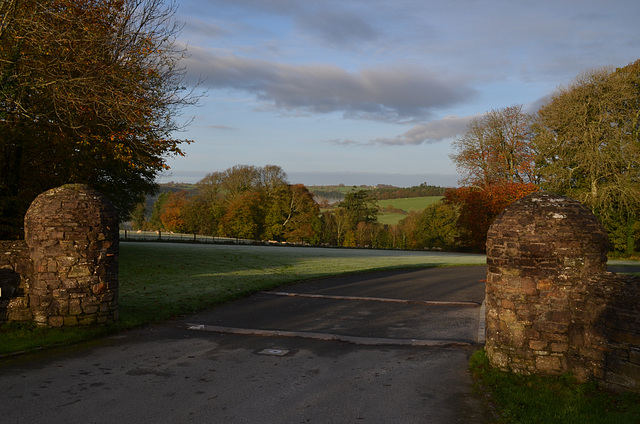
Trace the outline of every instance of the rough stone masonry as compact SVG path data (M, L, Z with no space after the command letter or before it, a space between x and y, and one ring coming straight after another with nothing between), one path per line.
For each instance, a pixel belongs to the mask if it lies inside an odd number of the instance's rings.
M34 200L25 216L25 243L15 242L3 242L4 254L0 264L3 276L4 320L34 320L37 324L54 327L109 323L117 319L118 299L118 219L116 210L106 197L85 185L70 184L44 192Z
M640 278L606 272L607 234L597 219L586 207L573 199L544 192L538 192L521 199L510 206L494 221L487 235L486 331L486 351L492 365L500 369L527 374L558 375L571 371L580 381L595 379L614 389L640 391Z

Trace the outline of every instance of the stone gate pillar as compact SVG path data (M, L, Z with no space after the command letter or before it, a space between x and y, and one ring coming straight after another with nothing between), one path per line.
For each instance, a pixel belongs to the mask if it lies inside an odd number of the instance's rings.
M116 209L103 195L85 185L71 184L50 190L38 196L31 205L25 217L25 236L33 265L33 272L29 296L29 301L34 319L39 325L56 326L68 326L114 322L117 318L118 282L118 221Z
M603 372L606 341L595 323L606 307L606 302L593 295L593 284L599 284L590 278L606 272L607 235L597 218L585 207L577 201L550 193L538 192L521 199L510 206L496 219L490 228L487 237L486 332L486 351L492 365L504 370L528 374L558 375L571 370L581 381L594 376L601 379Z

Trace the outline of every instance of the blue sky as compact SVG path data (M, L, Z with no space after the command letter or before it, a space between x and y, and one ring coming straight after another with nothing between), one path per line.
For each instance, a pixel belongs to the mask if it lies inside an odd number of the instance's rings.
M640 0L546 0L530 1L508 0L335 0L180 0L176 18L185 24L179 42L188 45L189 56L183 63L190 84L202 79L199 90L207 90L198 107L185 108L180 119L194 118L189 128L177 137L193 139L194 143L183 148L188 156L169 159L171 170L158 181L196 182L212 171L221 171L238 164L261 166L271 164L282 167L292 183L362 185L391 184L401 186L426 184L455 186L459 177L450 158L452 139L463 133L469 119L494 109L520 104L531 112L558 87L569 82L585 70L605 66L624 66L640 57Z

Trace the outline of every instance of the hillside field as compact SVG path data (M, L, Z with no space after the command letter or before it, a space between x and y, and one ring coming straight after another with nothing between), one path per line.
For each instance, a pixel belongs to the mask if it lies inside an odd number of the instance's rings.
M428 206L439 201L444 196L428 196L426 197L420 197L404 198L383 200L379 200L378 204L380 208L380 212L378 216L378 221L383 224L390 225L394 225L407 216L409 212L420 212ZM386 211L390 205L394 210L389 212ZM401 210L405 213L401 213L396 210Z

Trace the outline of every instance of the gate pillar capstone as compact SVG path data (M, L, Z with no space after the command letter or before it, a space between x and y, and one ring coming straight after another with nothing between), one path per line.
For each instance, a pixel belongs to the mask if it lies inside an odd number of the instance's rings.
M599 328L598 320L607 308L606 299L592 294L604 288L593 286L599 283L590 277L606 273L608 239L605 230L591 211L575 200L549 193L537 192L516 201L498 216L488 231L487 242L486 323L486 351L492 365L503 370L529 374L557 375L570 371L582 382L592 377L603 378L607 342Z
M30 305L36 324L56 327L91 324L102 324L117 321L118 279L118 222L117 211L104 195L84 185L70 184L44 192L33 201L25 217L25 236L33 265L33 272L29 296Z

